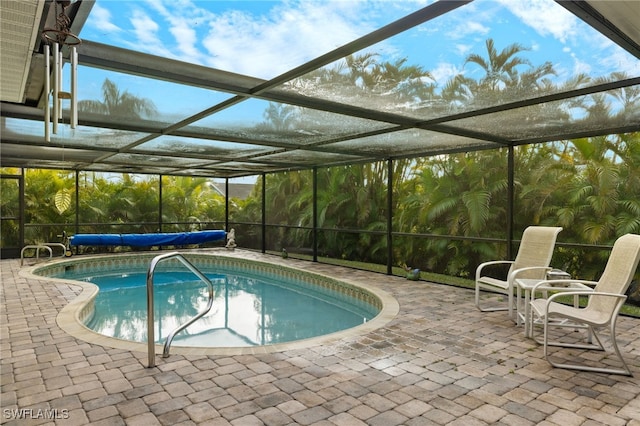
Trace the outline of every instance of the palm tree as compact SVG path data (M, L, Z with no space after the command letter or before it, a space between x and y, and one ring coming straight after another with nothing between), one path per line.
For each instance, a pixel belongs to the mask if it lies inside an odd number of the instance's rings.
M265 121L257 126L260 130L274 130L278 132L288 131L294 129L297 121L298 121L297 108L291 105L282 104L270 102L268 108L262 113Z
M521 52L530 50L519 44L515 43L508 46L498 53L492 38L485 41L487 52L485 57L476 53L468 54L463 65L470 63L478 65L485 73L478 80L459 74L449 79L443 87L440 93L441 99L448 104L450 109L455 109L469 107L474 102L491 105L495 102L495 97L500 96L504 100L509 99L516 100L553 91L555 87L547 77L556 74L552 64L548 62L534 68L527 59L515 55ZM526 64L530 68L522 72L518 72L518 66ZM549 111L541 111L538 115L549 117ZM557 109L554 109L550 116L557 117ZM531 115L531 109L526 112Z
M125 116L129 118L150 118L157 114L157 109L151 100L137 97L131 94L127 91L121 92L119 88L112 81L106 78L102 86L103 100L82 100L78 102L78 110L81 112L95 113L116 116Z
M366 53L358 55L350 55L344 58L347 71L347 78L351 85L360 87L364 89L371 89L375 84L374 70L377 65L376 58L378 55L374 53ZM336 70L339 74L342 66L338 65Z
M516 101L555 92L557 88L548 77L557 74L549 61L539 66L535 67L525 58L518 56L519 52L530 50L517 43L511 44L498 52L492 39L486 39L486 46L487 51L486 56L474 53L466 56L465 65L469 63L475 64L484 70L484 75L475 81L467 77L455 77L448 82L442 93L443 98L448 100L455 107L460 106L461 102L463 107L476 107L491 106L501 102ZM523 120L531 124L538 123L542 126L552 123L558 123L570 119L567 111L562 109L562 105L557 103L545 103L534 107L517 109L501 115L489 126L503 126L507 128L512 128ZM521 64L527 67L523 72L518 71ZM478 130L482 130L482 124Z
M56 235L61 233L64 227L39 226L43 224L72 224L76 206L72 203L74 191L73 189L74 173L70 171L38 169L29 169L25 179L25 191L24 196L25 224L39 225L26 227L27 234L25 238L28 242L41 241L57 241Z
M614 90L608 93L617 100L621 106L617 115L624 117L626 116L631 117L636 117L640 116L640 88L636 85L634 86L626 87ZM620 81L628 78L627 73L615 72L610 75L610 81Z
M448 105L450 110L455 110L463 107L469 104L473 100L474 94L477 90L477 82L471 78L465 77L461 73L450 78L443 87L440 93L442 100Z
M219 220L224 216L224 197L216 192L212 183L209 179L202 177L180 176L163 176L163 193L162 206L163 215L162 219L166 224L188 221L194 224ZM173 224L172 229L176 231L186 231L184 224Z
M435 86L432 84L426 84L425 79L435 80L430 72L425 70L420 66L406 64L407 58L403 58L392 62L386 61L376 68L376 89L384 94L389 93L395 94L400 100L417 102L429 100L433 97Z
M487 56L486 58L474 53L467 56L464 64L473 63L479 66L485 71L485 75L480 81L481 86L489 91L494 92L500 89L502 85L507 85L516 78L517 71L516 67L520 65L532 65L528 60L514 55L523 51L530 50L517 43L511 44L498 53L495 47L493 39L486 39Z
M310 247L311 232L301 227L310 227L312 223L312 179L311 170L299 171L294 170L273 174L266 177L267 183L265 194L266 222L272 225L284 225L280 227L275 227L268 230L269 234L267 240L270 247L279 250L283 248L305 248Z
M617 235L623 235L627 233L640 233L640 132L635 132L627 134L618 135L617 140L614 145L616 152L620 159L621 163L620 172L619 205L620 209L616 219Z
M400 205L394 213L394 219L403 232L434 234L438 235L498 237L503 236L506 213L503 207L506 199L507 177L505 167L506 151L464 153L433 157L425 161L416 169L414 183L405 182L406 191L400 195ZM415 245L411 239L406 239L406 247L394 243L395 256L408 262L413 266L454 275L464 275L475 268L481 259L496 254L497 246L492 243L470 243L463 241L440 239L430 239Z

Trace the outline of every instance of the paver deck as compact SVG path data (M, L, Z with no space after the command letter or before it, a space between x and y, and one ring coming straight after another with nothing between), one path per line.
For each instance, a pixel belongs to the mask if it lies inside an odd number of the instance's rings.
M20 277L20 260L0 260L1 274L1 424L132 425L392 425L640 425L640 320L621 316L618 325L618 343L635 377L582 372L552 368L543 358L542 348L506 318L506 312L482 313L474 309L473 291L327 265L236 250L235 255L269 260L376 286L397 298L400 314L383 327L360 336L350 336L332 343L273 353L234 355L172 355L166 359L158 357L156 368L146 368L146 353L87 343L62 331L56 323L56 314L80 292L77 286ZM599 361L608 354L565 349L555 355L562 357L578 356Z

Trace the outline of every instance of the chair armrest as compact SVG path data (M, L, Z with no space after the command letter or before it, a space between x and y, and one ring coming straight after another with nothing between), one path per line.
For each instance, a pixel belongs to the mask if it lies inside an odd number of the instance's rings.
M513 282L517 275L523 272L535 270L543 270L548 272L549 271L553 269L551 267L539 266L532 266L534 267L530 267L520 268L515 270L511 272L507 278L507 282L513 283Z
M605 314L608 317L606 322L610 322L618 313L627 297L623 294L579 290L575 291L571 291L561 292L554 294L547 299L537 299L545 302L542 304L536 304L532 299L531 304L531 309L542 319L544 319L545 323L549 320L550 310L551 306L560 303L553 300L563 296L585 296L590 297L594 295L619 299L616 303L615 309ZM585 308L572 308L576 315L567 315L559 314L563 317L580 321L584 321L588 323L593 323L589 318L580 315L580 312L587 312Z
M611 318L615 315L622 305L627 298L627 296L623 294L615 293L599 292L591 291L579 290L577 291L572 291L562 292L554 294L547 299L545 305L545 317L548 317L549 309L551 302L558 303L553 300L563 296L585 296L589 297L594 296L610 297L614 298L621 299L617 304L616 308L611 314Z
M514 262L515 261L500 260L496 260L494 261L490 261L482 263L477 267L476 272L476 281L478 281L479 280L481 276L481 272L486 266L504 264L513 264Z
M549 291L555 289L558 293L553 295L546 299L548 304L550 300L554 299L560 296L575 295L589 295L594 293L593 288L597 283L593 281L573 279L564 279L560 280L544 280L537 283L531 290L531 303L535 300L536 293L543 290ZM572 284L580 284L582 287L567 287Z
M586 288L573 288L573 290L580 291L587 291L592 292L597 282L593 281L576 279L561 279L555 280L543 280L538 282L532 289L532 293L537 291L538 287L555 287L560 289L565 288L569 288L568 286L572 284L580 284Z
M600 296L618 298L626 300L627 296L623 294L615 293L600 292L581 290L573 291L562 292L554 294L547 299L547 305L556 298L563 296L572 296L576 295L580 296L582 295L590 297L593 296Z

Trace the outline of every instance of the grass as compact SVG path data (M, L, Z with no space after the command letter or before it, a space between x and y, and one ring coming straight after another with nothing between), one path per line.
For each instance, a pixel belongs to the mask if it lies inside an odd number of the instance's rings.
M442 284L469 289L475 289L475 280L441 274L421 271L420 276L420 281ZM385 274L387 274L387 269L386 265L337 259L331 258L319 257L319 262ZM622 307L620 313L623 315L640 318L640 306L633 305L629 303L625 303ZM400 267L392 267L392 275L402 277L406 277L406 271ZM305 260L312 260L312 256L294 254L289 257ZM573 298L569 296L565 298L559 298L560 302L573 305ZM580 306L584 306L586 302L586 298L580 298ZM279 255L281 253L273 252L269 254Z

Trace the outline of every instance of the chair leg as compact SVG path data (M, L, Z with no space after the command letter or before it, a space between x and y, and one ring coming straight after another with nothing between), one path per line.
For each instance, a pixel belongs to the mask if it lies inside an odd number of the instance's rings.
M503 311L510 310L510 308L508 307L500 307L486 308L482 308L480 305L480 288L476 285L475 292L475 305L479 311L484 312L488 312ZM501 293L495 293L498 294L503 294Z
M578 325L579 328L586 328L587 332L587 344L577 344L565 343L557 341L548 341L547 335L548 325L559 327L576 327L576 324L547 324L552 320L541 317L537 318L543 322L544 335L542 340L538 337L535 334L536 315L532 313L529 317L529 329L530 333L528 337L532 339L537 343L541 345L545 344L549 346L594 350L605 350L603 345L595 331L591 325L585 323L584 325ZM592 343L592 336L596 337L597 344Z
M633 376L633 375L623 357L618 347L617 342L615 331L616 321L615 317L611 324L610 333L611 335L612 345L616 353L618 358L621 362L623 366L623 370L622 371L626 372L626 375ZM625 374L624 372L619 374Z
M544 325L544 357L553 367L576 370L612 374L616 374L630 376L634 376L625 361L618 347L615 335L615 318L610 325L611 341L615 354L622 365L621 369L613 368L594 367L576 364L560 363L552 361L548 353L548 347L552 346L593 350L606 350L594 328L590 325L588 325L591 335L595 336L598 345L592 344L567 344L559 342L549 342L548 335L549 321L545 318Z
M508 316L518 324L518 319L514 318L513 311L513 304L514 300L513 291L512 289L509 290L508 299Z

